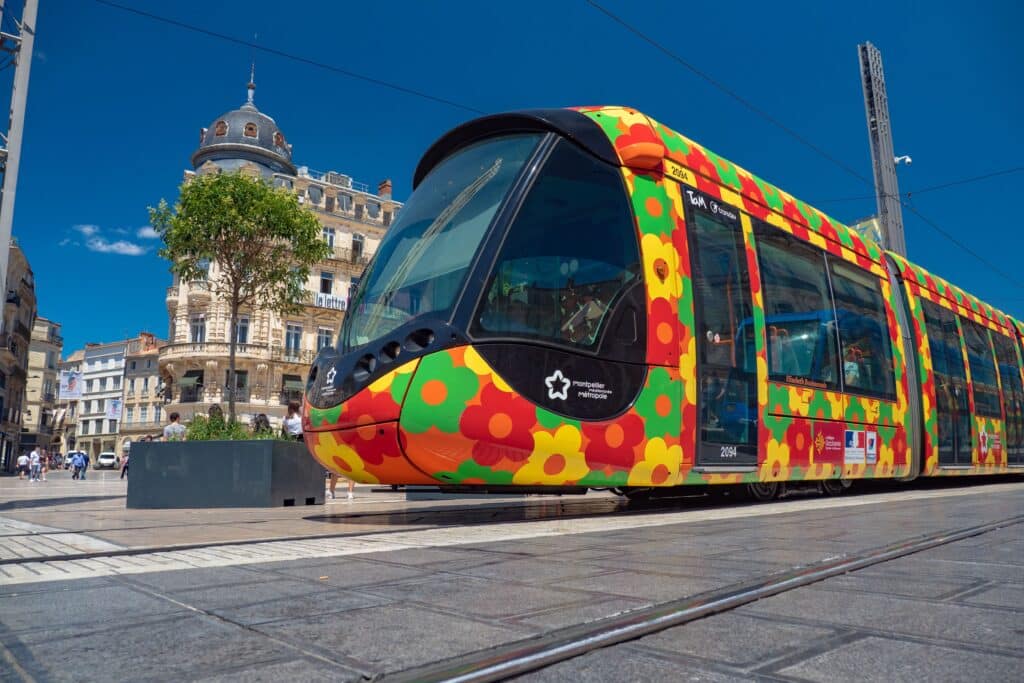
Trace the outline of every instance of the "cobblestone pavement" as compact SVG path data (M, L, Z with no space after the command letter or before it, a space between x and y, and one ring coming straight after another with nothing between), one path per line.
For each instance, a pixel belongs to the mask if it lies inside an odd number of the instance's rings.
M196 550L124 553L104 548L90 560L12 561L0 565L0 680L361 680L492 647L796 567L927 534L1012 518L1024 514L1024 483L1019 482L922 489L826 499L801 498L764 505L684 506L640 514L613 508L602 514L566 517L520 515L517 521L492 521L490 505L461 502L459 519L430 524L440 505L410 506L389 493L365 506L396 513L360 526L357 505L327 505L326 514L350 519L331 525L336 537L249 543L240 538ZM524 680L1017 680L1024 660L1024 525L1018 524L802 588L618 646L602 649L524 676ZM6 531L26 522L26 507L4 508L0 497L0 517ZM98 512L116 518L109 501L96 485ZM181 534L153 529L152 540L174 542ZM102 535L71 525L53 527L91 538ZM245 510L244 514L286 524L286 517ZM75 518L88 514L89 501L77 501ZM302 529L311 513L291 511ZM0 496L11 482L0 480Z

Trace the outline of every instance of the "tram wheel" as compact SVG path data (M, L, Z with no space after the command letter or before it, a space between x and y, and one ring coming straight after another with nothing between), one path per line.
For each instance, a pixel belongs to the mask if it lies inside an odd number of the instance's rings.
M756 502L768 502L779 496L780 486L778 482L756 482L747 484L746 492L749 497Z
M826 480L822 480L820 483L822 493L828 496L837 496L843 493L850 488L852 482L847 479L830 479Z

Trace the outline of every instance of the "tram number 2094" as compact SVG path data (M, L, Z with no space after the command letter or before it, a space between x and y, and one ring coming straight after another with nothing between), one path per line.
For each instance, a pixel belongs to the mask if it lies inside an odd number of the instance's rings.
M720 457L724 459L737 458L737 446L720 446Z

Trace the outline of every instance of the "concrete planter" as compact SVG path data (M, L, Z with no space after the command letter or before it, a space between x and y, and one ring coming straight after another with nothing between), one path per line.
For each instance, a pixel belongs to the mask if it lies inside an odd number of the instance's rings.
M136 442L131 449L127 499L127 508L189 508L297 506L323 504L325 492L324 470L309 454L303 442L255 440L250 441L210 441Z

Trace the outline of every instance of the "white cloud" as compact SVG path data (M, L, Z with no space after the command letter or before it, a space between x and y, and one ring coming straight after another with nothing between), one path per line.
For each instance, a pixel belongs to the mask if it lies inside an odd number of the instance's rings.
M140 245L123 240L119 240L114 242L110 242L101 237L92 237L86 243L87 248L92 251L103 253L111 253L132 256L138 256L146 253L147 249Z
M78 242L73 240L70 238L63 238L57 245L62 247L67 245L78 246Z
M83 224L79 225L74 225L72 229L88 237L95 235L99 232L99 227L95 225Z
M151 226L143 226L137 230L136 235L137 237L145 239L160 239L160 234Z

